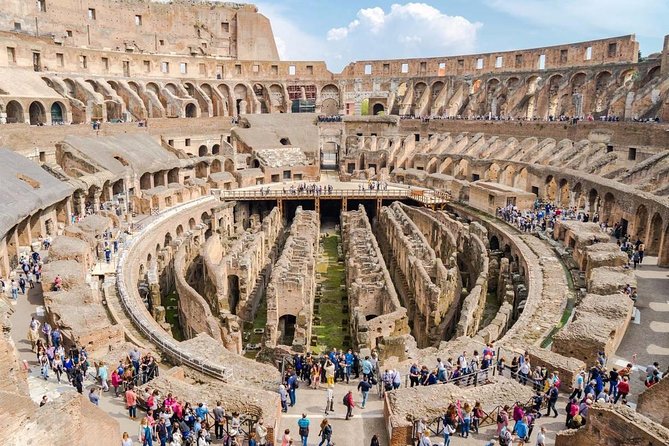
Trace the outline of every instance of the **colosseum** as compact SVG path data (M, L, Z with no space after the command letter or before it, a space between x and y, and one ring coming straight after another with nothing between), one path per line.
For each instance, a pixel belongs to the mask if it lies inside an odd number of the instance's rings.
M507 435L517 444L572 446L669 445L669 322L669 152L669 35L661 50L642 59L634 34L540 48L459 56L350 62L340 73L331 72L323 61L281 61L270 22L255 5L187 0L0 0L0 157L3 161L0 240L1 400L0 444L11 445L225 444L230 445L316 444L401 446L443 444L504 444Z

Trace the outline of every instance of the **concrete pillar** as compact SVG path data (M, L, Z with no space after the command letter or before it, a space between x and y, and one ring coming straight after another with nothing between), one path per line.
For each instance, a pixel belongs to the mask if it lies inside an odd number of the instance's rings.
M102 193L101 190L96 189L93 194L93 202L92 204L94 213L98 213L100 209L101 197Z

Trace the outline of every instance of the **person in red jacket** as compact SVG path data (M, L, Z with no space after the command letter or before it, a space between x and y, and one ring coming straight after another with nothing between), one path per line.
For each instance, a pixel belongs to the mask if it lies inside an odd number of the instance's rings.
M350 389L346 395L345 395L344 399L344 403L347 408L346 416L346 420L353 416L352 411L354 404L353 395L351 390Z
M627 394L628 396L630 390L629 379L627 375L626 375L622 377L622 381L619 381L618 386L618 391L616 396L614 400L614 404L616 404L617 403L619 398L626 400Z

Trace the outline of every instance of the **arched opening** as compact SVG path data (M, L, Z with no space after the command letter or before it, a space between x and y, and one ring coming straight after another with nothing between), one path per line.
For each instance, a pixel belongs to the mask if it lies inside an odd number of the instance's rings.
M573 195L573 199L574 207L575 205L577 211L582 209L584 206L583 202L584 198L582 192L582 187L581 182L577 183L576 184L572 190Z
M652 255L654 256L658 254L660 249L662 233L663 222L662 218L659 213L655 213L651 221L650 231L648 240L646 244L646 251L647 255Z
M63 124L64 120L65 110L63 105L59 102L54 102L51 106L50 112L52 124Z
M645 205L640 205L637 209L635 216L635 226L634 224L636 238L641 239L643 242L645 237L648 223L648 211Z
M170 233L169 232L165 234L164 238L164 242L163 247L166 247L170 245L172 241L172 237Z
M220 152L220 145L218 144L214 144L212 147L212 154L214 155L218 155Z
M208 149L206 145L201 145L198 150L198 154L200 157L208 155Z
M196 165L196 177L199 178L206 178L208 175L208 168L207 164L203 161Z
M168 184L171 183L179 183L179 170L178 168L174 168L168 171Z
M177 237L181 237L183 234L183 227L182 225L178 225L175 231Z
M46 113L44 105L37 101L33 101L29 107L29 111L30 125L44 125L46 122Z
M615 222L612 221L612 214L615 201L614 195L610 192L607 192L604 197L603 202L602 208L600 213L601 215L601 221L611 225Z
M562 179L559 183L558 205L563 206L569 206L569 187L567 179Z
M597 190L593 188L594 189L591 189L588 195L588 209L586 209L587 212L591 214L591 216L598 212L599 198Z
M229 158L224 160L224 170L227 172L231 173L235 172L235 165L233 160Z
M195 105L191 103L188 103L185 108L185 112L186 118L195 118L197 115L197 110Z
M549 175L546 180L545 191L545 198L550 202L556 201L555 200L557 189L557 184L553 176Z
M385 108L383 104L379 103L375 103L373 106L373 115L380 115L385 113Z
M365 318L366 321L369 321L379 316L375 314L368 314L370 315L366 315Z
M216 173L221 172L222 166L221 161L217 159L214 159L211 165L211 173Z
M167 185L164 183L165 178L164 171L158 171L153 174L154 180L154 187L163 186Z
M230 310L232 314L236 314L237 306L239 302L240 296L239 277L236 275L228 275L228 301Z
M152 174L147 172L143 174L140 178L140 189L143 190L147 190L152 188L151 184Z
M192 230L195 228L196 222L194 218L190 218L188 223L189 225L189 229Z
M498 236L493 235L490 239L489 243L491 252L492 251L497 251L500 249L500 245L499 240L497 237Z
M25 121L24 115L23 108L19 102L12 100L7 103L6 107L7 119L7 123L24 123Z
M284 315L279 318L278 326L278 330L281 334L279 341L279 344L284 345L292 345L294 340L296 320L296 316L292 315Z

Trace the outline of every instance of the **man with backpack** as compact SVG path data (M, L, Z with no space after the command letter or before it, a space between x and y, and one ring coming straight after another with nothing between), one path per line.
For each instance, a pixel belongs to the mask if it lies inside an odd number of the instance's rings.
M554 414L554 418L557 418L558 414L557 409L556 411L555 405L558 399L558 389L556 383L552 383L550 388L546 393L548 404L546 416L549 416L552 410Z
M507 426L504 426L500 432L499 437L499 445L502 446L509 446L511 445L513 440L513 436L511 432L508 428Z

